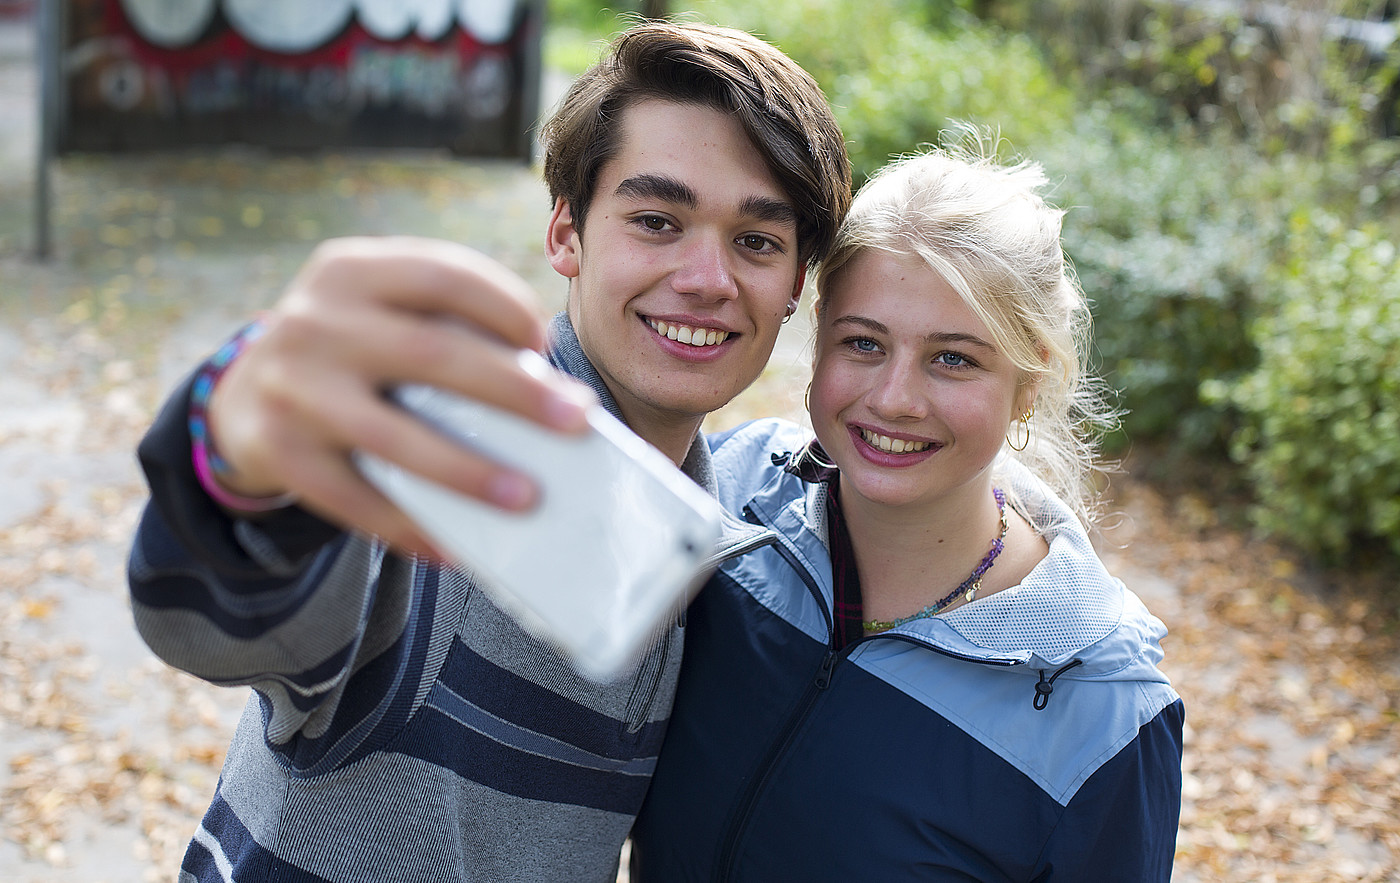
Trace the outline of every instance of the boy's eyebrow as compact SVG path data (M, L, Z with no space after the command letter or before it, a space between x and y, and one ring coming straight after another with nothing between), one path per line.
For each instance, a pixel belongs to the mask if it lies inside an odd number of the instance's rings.
M694 190L682 182L668 176L649 174L643 174L630 177L622 181L616 189L615 194L620 197L638 199L656 199L666 202L683 206L692 210L698 207L699 200Z
M625 179L617 186L615 193L618 197L634 199L655 199L694 210L700 205L697 193L685 183L669 176L653 174L640 174ZM797 222L797 212L791 204L784 200L766 196L754 195L745 199L739 206L740 214L757 220L795 226Z
M797 211L788 201L762 196L751 196L744 200L740 208L741 214L766 222L797 226Z

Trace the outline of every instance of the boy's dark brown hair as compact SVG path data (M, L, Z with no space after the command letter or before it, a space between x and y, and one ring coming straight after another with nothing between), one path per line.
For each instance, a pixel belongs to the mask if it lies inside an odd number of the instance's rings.
M713 107L735 117L796 210L798 255L808 266L817 263L827 252L851 202L851 171L842 134L820 89L810 75L777 48L741 30L692 23L647 22L620 33L605 57L576 80L541 133L544 149L544 178L553 200L561 197L569 203L576 228L582 233L600 169L619 149L620 119L623 109L648 98Z

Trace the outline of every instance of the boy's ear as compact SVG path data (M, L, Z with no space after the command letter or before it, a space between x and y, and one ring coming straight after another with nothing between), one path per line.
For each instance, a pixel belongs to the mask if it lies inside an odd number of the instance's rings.
M791 301L789 314L794 313L798 307L804 287L808 267L804 264L799 267L795 282L794 289L791 295Z
M577 229L573 221L570 205L563 197L557 199L548 223L545 248L547 258L551 266L562 276L572 279L579 275L581 242Z

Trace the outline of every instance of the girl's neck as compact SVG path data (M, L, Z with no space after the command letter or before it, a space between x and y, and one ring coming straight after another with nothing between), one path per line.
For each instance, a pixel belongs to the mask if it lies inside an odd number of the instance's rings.
M1000 532L1000 516L989 480L939 500L937 504L918 507L895 507L871 502L853 495L841 495L842 514L851 538L861 583L865 619L893 619L919 609L942 597L962 582L981 561Z

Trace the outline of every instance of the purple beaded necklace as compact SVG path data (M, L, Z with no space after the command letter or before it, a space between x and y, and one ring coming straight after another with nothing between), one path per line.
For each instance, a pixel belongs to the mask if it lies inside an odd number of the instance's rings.
M1001 488L994 488L993 493L998 509L1000 521L1000 533L992 542L990 550L968 577L955 589L945 597L915 613L892 621L883 621L875 620L862 622L864 629L869 632L883 632L914 620L932 617L948 607L958 596L964 596L968 602L974 600L981 586L982 577L992 565L1004 547L1004 540L1009 527L1005 504L1005 496Z

